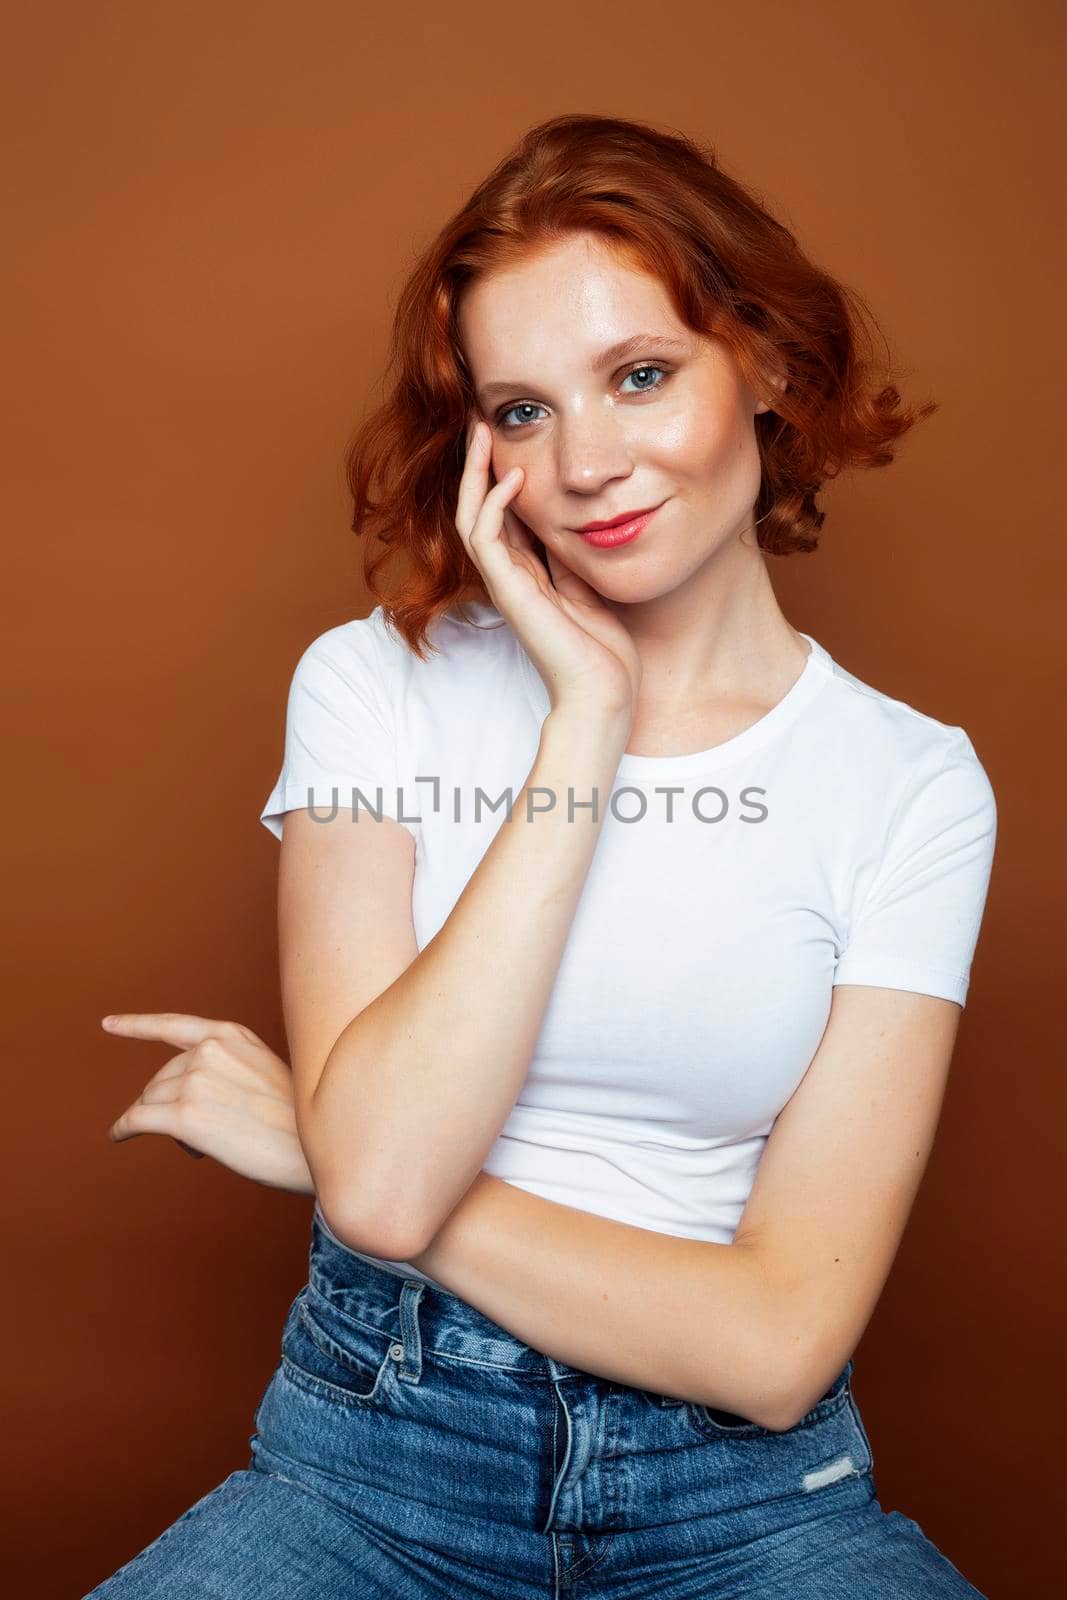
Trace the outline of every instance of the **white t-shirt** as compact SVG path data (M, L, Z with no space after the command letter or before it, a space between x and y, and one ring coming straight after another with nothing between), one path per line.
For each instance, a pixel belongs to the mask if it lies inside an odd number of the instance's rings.
M913 990L964 1004L994 853L997 816L993 789L967 734L865 684L839 666L816 640L803 633L811 652L791 690L756 724L707 751L667 757L622 755L610 797L601 794L601 830L527 1074L484 1170L535 1194L643 1228L694 1239L731 1242L773 1121L801 1081L824 1034L835 984L848 983ZM321 633L300 656L289 691L283 767L260 819L280 839L284 812L309 806L326 819L336 806L357 808L337 826L356 826L369 807L400 820L416 841L412 912L420 950L442 926L527 778L550 702L542 680L509 624L490 605L466 605L480 628L449 614L430 630L439 652L421 662L389 627L381 608ZM365 1257L406 1276L435 1281L409 1263Z

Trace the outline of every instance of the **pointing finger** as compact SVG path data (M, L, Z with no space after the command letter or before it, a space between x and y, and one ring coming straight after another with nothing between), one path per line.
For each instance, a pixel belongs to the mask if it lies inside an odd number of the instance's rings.
M101 1025L107 1032L127 1037L159 1040L182 1049L189 1049L211 1035L226 1031L228 1024L194 1015L175 1013L123 1013L102 1018Z

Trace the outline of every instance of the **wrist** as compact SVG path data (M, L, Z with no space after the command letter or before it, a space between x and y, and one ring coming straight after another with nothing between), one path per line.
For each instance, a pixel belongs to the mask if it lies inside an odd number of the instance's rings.
M552 710L542 724L537 760L541 766L553 770L575 771L577 781L585 782L591 777L610 773L613 778L629 738L633 718L630 711L599 709L572 704Z
M560 703L552 708L544 719L543 730L550 737L580 739L584 745L599 742L608 750L619 744L620 754L629 737L634 717L633 704L615 705L572 700Z
M292 1138L293 1149L288 1151L282 1181L278 1186L289 1192L311 1196L315 1196L317 1192L315 1184L298 1138L294 1134Z

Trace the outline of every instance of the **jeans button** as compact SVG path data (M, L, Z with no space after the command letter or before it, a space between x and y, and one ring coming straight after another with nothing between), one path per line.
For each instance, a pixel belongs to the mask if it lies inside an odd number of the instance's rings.
M390 1346L389 1354L393 1359L398 1360L402 1358L404 1354L404 1348L403 1344L398 1342Z

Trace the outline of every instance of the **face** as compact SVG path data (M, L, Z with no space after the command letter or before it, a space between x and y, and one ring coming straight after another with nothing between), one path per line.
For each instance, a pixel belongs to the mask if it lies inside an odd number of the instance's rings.
M492 468L496 481L517 464L526 470L522 490L509 505L531 532L607 599L629 604L652 600L694 580L700 572L745 548L750 559L756 536L739 539L751 527L761 470L752 419L770 407L748 391L729 347L721 339L699 335L679 320L661 281L626 262L595 235L581 234L521 263L490 275L467 288L457 309L460 338L476 390L479 414L492 428ZM596 548L575 531L583 524L658 506L637 539L613 548ZM611 347L632 340L629 350L609 355Z

